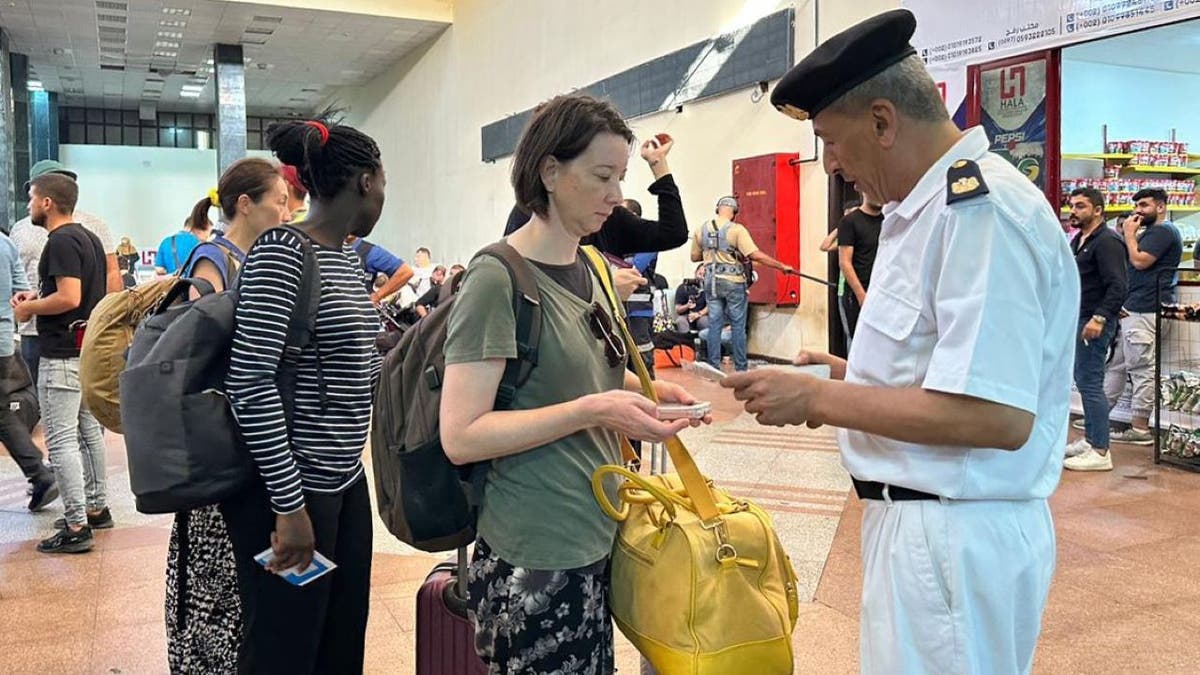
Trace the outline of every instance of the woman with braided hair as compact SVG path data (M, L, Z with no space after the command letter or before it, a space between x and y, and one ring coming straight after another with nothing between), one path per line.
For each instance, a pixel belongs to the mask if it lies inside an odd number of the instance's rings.
M372 515L361 456L367 435L374 387L381 364L373 343L379 320L362 284L357 255L344 244L348 235L369 236L380 216L384 200L385 177L377 144L358 130L324 120L279 122L268 129L268 145L282 163L293 166L312 203L300 229L278 228L267 231L253 244L242 266L235 331L226 388L241 434L264 482L222 505L236 560L244 618L241 673L355 673L362 672L372 550ZM307 249L315 254L320 291L314 334L295 358L295 382L285 404L278 381L291 316L300 298ZM306 569L316 551L337 565L337 569L298 588L276 574L293 568ZM268 548L273 557L262 565L254 558Z

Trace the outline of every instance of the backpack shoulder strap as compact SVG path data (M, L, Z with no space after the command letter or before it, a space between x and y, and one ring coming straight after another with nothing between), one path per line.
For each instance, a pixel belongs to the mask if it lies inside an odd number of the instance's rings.
M236 285L236 282L240 275L240 269L245 260L246 254L233 245L225 237L217 237L212 243L216 246L221 249L225 257L226 266L225 275L226 287L230 288Z
M285 225L281 227L297 236L301 242L303 254L303 263L299 285L298 299L289 321L287 341L284 354L285 358L297 358L304 347L315 340L316 320L319 308L321 292L320 283L320 265L310 237L304 230L291 226Z
M513 307L516 324L517 358L508 361L497 393L495 408L499 410L506 409L511 405L517 389L527 381L537 363L542 323L542 313L535 273L529 263L511 246L501 240L480 250L480 254L488 255L500 261L508 271L513 288Z

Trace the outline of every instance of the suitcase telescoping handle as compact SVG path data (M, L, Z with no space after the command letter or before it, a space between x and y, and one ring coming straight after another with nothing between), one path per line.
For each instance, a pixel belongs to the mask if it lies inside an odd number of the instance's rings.
M444 602L451 611L461 616L466 616L467 609L468 593L467 577L468 573L468 555L466 547L459 547L457 551L457 568L455 582L446 586L444 592Z

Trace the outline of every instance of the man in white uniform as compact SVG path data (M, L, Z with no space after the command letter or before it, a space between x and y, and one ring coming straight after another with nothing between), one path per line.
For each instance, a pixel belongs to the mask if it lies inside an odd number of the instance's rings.
M798 361L830 363L834 380L765 369L728 377L724 382L763 424L837 425L843 462L865 504L862 534L861 670L865 673L1029 673L1055 562L1055 534L1046 500L1058 483L1066 434L1080 281L1067 241L1045 196L1011 165L991 152L982 128L960 132L949 119L936 86L908 42L916 26L911 12L896 9L868 20L823 43L779 82L771 102L794 119L810 119L824 143L824 168L887 202L872 282L848 361L804 352Z

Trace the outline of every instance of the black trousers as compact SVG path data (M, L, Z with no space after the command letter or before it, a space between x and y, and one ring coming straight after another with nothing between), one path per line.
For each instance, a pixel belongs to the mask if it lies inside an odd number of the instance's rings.
M336 496L305 492L307 511L313 526L317 550L338 565L333 571L303 587L295 587L261 567L252 557L269 547L276 517L269 505L265 487L258 487L221 505L234 550L243 609L244 632L238 668L240 673L291 675L361 673L363 669L372 555L372 529L370 500L365 476Z
M25 476L30 482L52 478L43 461L43 455L32 439L28 426L10 407L10 395L0 390L0 439L22 471ZM0 373L8 373L13 366L13 361L16 357L11 355L0 357Z
M849 338L853 338L858 320L861 311L861 307L854 292L847 286L844 293L841 298L841 302L845 318L846 327Z

